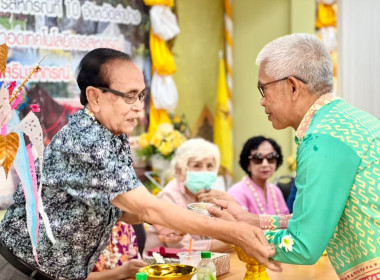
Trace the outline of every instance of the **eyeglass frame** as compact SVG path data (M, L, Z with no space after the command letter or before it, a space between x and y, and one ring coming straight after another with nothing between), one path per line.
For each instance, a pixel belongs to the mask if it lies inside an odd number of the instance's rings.
M263 163L264 159L266 159L268 163L272 164L277 162L280 157L280 155L276 152L272 152L265 155L264 155L260 153L256 153L249 156L248 157L249 160L253 163L258 165Z
M102 91L103 93L108 92L109 92L118 96L123 97L126 103L129 104L133 104L138 100L141 102L143 102L147 95L145 90L144 90L139 93L134 95L135 97L133 102L128 102L126 99L128 93L124 93L110 88L100 87L95 87L98 89Z
M263 98L265 97L265 91L264 87L265 87L271 84L285 80L286 80L290 77L293 77L302 82L305 84L309 83L303 79L298 77L298 76L291 75L283 78L266 83L262 84L259 83L261 82L258 82L257 87L260 93Z

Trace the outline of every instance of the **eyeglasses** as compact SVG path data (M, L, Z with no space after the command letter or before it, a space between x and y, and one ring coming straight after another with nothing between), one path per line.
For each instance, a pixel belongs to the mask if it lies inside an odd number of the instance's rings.
M265 97L265 87L271 84L273 84L281 81L286 80L291 76L289 76L276 80L266 83L262 84L259 82L257 86L258 89L262 97ZM293 77L302 82L305 84L309 83L303 79L296 76L292 76L292 78Z
M131 104L135 103L137 100L138 98L140 102L143 102L146 96L146 94L145 90L139 93L140 94L132 93L124 93L113 89L101 87L97 87L97 89L99 89L104 93L106 92L110 92L118 96L119 96L123 97L126 103Z
M266 159L267 159L268 163L272 164L277 162L279 155L275 152L273 152L266 155L264 155L260 153L256 153L249 156L248 159L249 159L255 164L262 164L263 160Z

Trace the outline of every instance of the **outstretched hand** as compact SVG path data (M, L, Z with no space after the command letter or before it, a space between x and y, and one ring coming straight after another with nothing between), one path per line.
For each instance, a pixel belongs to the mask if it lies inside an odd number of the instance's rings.
M160 241L167 244L180 242L183 238L185 234L185 233L175 230L165 227L158 225L154 225L154 226L158 232L158 236Z
M235 199L227 193L226 192L213 189L203 189L197 192L196 199L198 202L209 202L214 199L224 200L231 201L235 201Z
M242 221L246 222L244 218L245 216L249 215L249 212L242 208L243 207L236 202L234 201L228 201L222 200L214 199L213 198L212 203L221 207L220 211L217 207L211 207L207 210L211 213L210 214L214 216L225 220L229 220Z
M269 244L261 229L244 223L239 223L239 230L241 235L237 236L237 246L244 250L247 255L255 259L269 269L277 272L281 272L282 270L280 263L271 259L276 253L275 248L273 244ZM243 239L240 238L243 237Z

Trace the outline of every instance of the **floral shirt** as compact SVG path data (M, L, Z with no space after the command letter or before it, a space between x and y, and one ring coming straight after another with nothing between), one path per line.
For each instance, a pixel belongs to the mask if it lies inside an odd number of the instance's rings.
M98 261L94 268L94 272L112 269L118 266L120 266L127 262L131 259L135 259L139 258L137 238L134 230L132 226L121 221L118 221L112 230L111 240L100 256L99 255Z
M0 227L0 239L14 254L31 265L58 279L85 279L92 270L100 255L110 240L112 228L123 212L110 203L118 195L129 191L141 185L132 166L132 160L127 135L115 136L82 109L71 117L68 124L55 136L45 150L44 155L42 183L42 199L56 243L52 244L41 221L37 251L38 255L39 265L35 262L30 239L27 228L25 204L25 199L21 184L17 188L14 197L14 203L9 207Z

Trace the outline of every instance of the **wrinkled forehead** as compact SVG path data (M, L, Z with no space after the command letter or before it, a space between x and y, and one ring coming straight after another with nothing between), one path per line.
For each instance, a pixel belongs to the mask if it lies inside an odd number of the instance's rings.
M216 163L216 160L214 156L209 156L206 155L202 156L190 157L188 160L188 166L189 164L204 163Z

